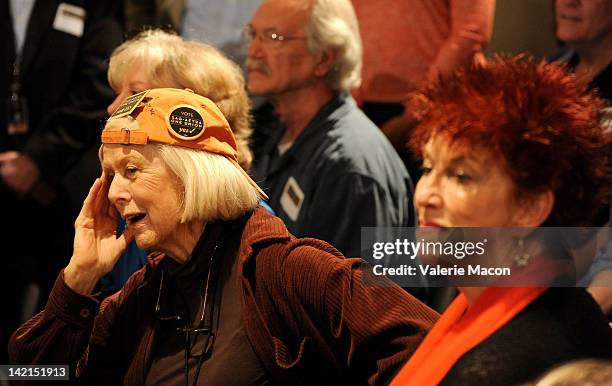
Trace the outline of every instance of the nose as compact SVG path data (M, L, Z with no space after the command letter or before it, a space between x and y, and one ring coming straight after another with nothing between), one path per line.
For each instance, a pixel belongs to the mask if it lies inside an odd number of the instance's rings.
M415 205L418 213L422 213L425 209L437 209L441 208L443 202L439 186L440 182L438 177L432 173L428 173L423 175L419 180L416 186L414 196Z
M126 206L129 202L131 198L131 194L127 188L127 182L124 178L119 175L115 175L110 182L110 184L107 197L111 203L121 214L122 208Z
M261 57L262 53L262 49L261 40L259 34L254 34L250 40L247 50L247 57L252 57L250 58L257 57Z
M109 117L117 109L126 97L127 96L123 93L119 93L110 105L108 105L107 110L108 115L109 113Z

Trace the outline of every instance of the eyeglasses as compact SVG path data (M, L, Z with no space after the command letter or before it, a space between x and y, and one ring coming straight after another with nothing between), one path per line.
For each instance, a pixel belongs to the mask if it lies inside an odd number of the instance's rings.
M245 41L249 44L256 39L265 47L276 47L280 46L283 42L295 40L305 40L308 39L304 36L289 36L283 35L277 32L273 29L266 29L257 33L251 26L247 26L243 32Z

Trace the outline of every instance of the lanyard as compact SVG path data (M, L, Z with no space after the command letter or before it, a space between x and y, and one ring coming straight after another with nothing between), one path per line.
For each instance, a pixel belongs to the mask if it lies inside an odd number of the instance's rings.
M204 343L201 351L192 385L195 386L197 382L203 362L210 357L215 339L215 334L213 331L213 315L220 297L217 291L217 285L222 259L216 256L220 246L218 242L212 251L205 280L203 282L203 297L201 303L202 314L197 322L190 326L188 319L178 315L163 316L161 309L161 297L164 290L165 282L165 269L162 270L158 295L155 310L155 314L160 321L184 321L184 326L175 328L180 332L184 333L184 364L185 386L189 386L189 359L191 355L192 348L201 333L204 337Z

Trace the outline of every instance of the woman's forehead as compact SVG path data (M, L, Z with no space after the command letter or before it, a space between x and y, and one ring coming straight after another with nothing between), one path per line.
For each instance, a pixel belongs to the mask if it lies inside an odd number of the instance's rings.
M427 153L438 153L441 151L454 154L471 153L473 148L480 147L463 138L456 139L445 133L440 133L436 134L433 134L425 143L422 150Z
M478 163L499 162L501 155L497 156L493 149L482 144L474 142L464 138L452 138L449 134L433 134L423 147L423 156L430 158L442 158L450 161L455 160L464 160Z
M127 160L149 163L153 162L154 157L153 154L153 149L151 145L132 145L110 144L103 144L101 154L102 167L114 167L118 164Z

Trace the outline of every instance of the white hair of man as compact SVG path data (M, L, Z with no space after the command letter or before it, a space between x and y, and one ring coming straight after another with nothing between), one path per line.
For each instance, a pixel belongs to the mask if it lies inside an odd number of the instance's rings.
M329 49L335 51L337 58L334 66L327 76L327 82L334 91L350 91L361 84L361 74L363 51L357 18L354 9L350 0L315 0L309 22L306 27L307 44L310 51L316 53Z

